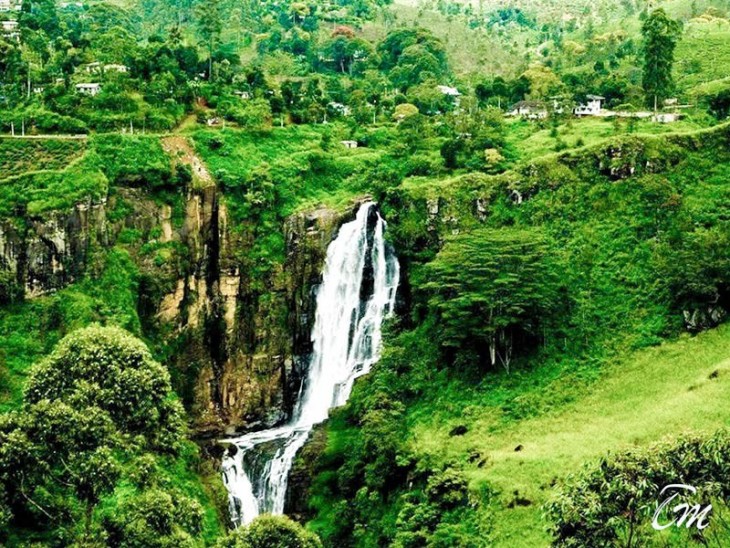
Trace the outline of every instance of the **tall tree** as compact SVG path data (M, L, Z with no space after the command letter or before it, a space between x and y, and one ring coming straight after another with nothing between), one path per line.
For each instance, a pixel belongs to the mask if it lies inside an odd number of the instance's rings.
M208 76L209 80L213 80L213 73L212 69L213 59L213 52L216 46L220 41L220 37L222 32L223 22L222 0L208 0L197 5L196 10L196 15L198 30L200 35L207 45L209 56L209 69Z
M642 27L644 64L643 65L643 87L645 92L647 103L657 109L659 101L667 98L672 91L673 85L672 67L674 60L674 51L681 32L681 27L679 22L670 18L662 8L653 11L645 21Z

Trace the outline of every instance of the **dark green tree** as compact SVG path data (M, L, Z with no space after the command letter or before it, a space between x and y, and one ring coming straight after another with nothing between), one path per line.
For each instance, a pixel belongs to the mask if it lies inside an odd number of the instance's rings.
M482 362L488 361L491 365L500 364L509 371L515 339L538 336L538 323L547 321L555 304L558 290L557 272L550 260L545 242L534 232L480 229L451 239L432 262L426 265L426 277L429 281L423 286L429 295L429 306L438 318L441 346L459 349L468 349L477 353Z
M681 26L679 22L671 19L662 8L653 11L645 21L642 27L643 41L643 78L642 83L648 105L652 106L656 110L660 101L666 99L672 92L674 87L672 72L675 48L681 32Z
M213 54L219 42L223 26L223 6L221 0L209 0L198 4L195 12L199 34L206 44L209 56L208 63L208 76L209 80L213 80Z

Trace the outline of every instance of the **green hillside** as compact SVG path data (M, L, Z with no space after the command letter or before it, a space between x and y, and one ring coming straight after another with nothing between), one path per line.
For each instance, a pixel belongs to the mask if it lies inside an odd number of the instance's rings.
M400 548L726 546L730 543L730 198L730 0L186 0L0 0L0 547ZM698 491L677 501L713 506L708 526L651 527L663 487L681 482ZM349 356L335 375L323 348ZM306 404L346 400L342 406L304 413Z

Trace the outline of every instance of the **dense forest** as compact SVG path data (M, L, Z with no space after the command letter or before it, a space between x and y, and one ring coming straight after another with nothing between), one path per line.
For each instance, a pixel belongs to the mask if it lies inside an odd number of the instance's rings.
M0 0L0 546L236 547L728 546L730 487L730 327L730 3L726 0L536 0L332 0L326 1L254 0ZM661 503L677 483L696 490L675 500L697 510L693 518Z

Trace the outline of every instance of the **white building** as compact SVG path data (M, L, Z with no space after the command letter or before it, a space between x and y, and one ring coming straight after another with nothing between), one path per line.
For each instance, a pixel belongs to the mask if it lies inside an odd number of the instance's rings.
M532 120L543 119L547 118L548 114L548 111L546 107L543 103L536 101L521 101L514 104L511 109L507 112L507 116L520 117Z
M126 65L116 64L108 64L104 65L104 71L107 72L128 73L129 69Z
M80 83L75 86L78 93L86 95L93 96L97 95L101 90L101 84L97 83Z
M2 29L4 33L11 33L17 31L18 27L18 22L13 20L6 20L1 22L2 26Z
M452 98L456 107L458 107L460 102L461 93L459 92L457 88L449 86L443 85L438 85L437 88L441 93L447 96Z
M664 113L658 113L653 116L653 121L660 123L671 123L675 122L679 120L681 116L679 113L673 112L666 112Z
M358 142L353 140L344 140L340 142L345 148L349 149L353 149L358 148Z
M11 4L11 0L0 0L0 12L7 12L11 10L13 6Z
M587 95L586 102L578 105L574 110L574 114L578 116L599 116L601 113L602 105L605 98L601 96L593 95Z
M238 91L238 90L233 92L234 95L238 96L243 100L250 100L251 98L251 93L248 91Z

